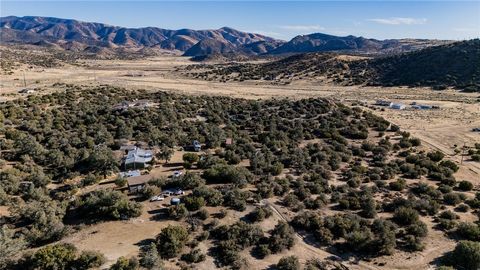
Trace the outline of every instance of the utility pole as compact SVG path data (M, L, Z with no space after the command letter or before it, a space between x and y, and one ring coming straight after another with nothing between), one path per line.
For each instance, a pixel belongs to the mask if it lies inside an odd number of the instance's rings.
M26 88L26 82L25 71L23 71L23 78L24 84L24 88Z
M96 82L96 69L95 69L97 65L96 64L96 60L95 58L93 68L94 82Z
M464 142L461 153L461 165L463 165L464 156L464 152L466 148L466 143L464 140Z

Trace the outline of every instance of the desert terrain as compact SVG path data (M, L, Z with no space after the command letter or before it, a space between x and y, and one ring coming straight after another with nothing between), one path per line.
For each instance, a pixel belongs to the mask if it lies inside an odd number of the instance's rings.
M424 87L382 87L323 85L311 80L296 81L288 85L274 85L266 81L223 82L207 81L192 79L182 75L178 70L188 65L200 64L191 61L188 57L166 55L137 60L79 60L76 65L66 64L60 67L49 68L21 65L11 74L2 74L0 78L0 100L8 100L23 96L17 92L24 88L24 76L28 89L39 89L35 94L49 93L63 89L54 84L100 85L105 84L132 89L145 89L151 91L166 91L197 95L213 95L252 99L280 98L297 99L316 97L324 97L349 104L360 104L373 109L378 114L424 140L431 148L440 150L450 156L455 156L454 148L471 147L480 140L480 133L471 130L480 126L480 97L478 93L464 93L452 89L437 91ZM429 110L393 110L372 106L378 98L407 105L413 102L437 106L441 109ZM462 172L480 183L480 164L467 161Z
M480 132L473 132L471 128L480 127L480 97L478 93L463 93L453 89L435 91L428 88L343 86L318 84L314 81L296 81L288 85L275 85L265 81L225 82L202 81L186 77L176 70L187 65L197 64L185 57L168 55L136 60L79 60L75 65L67 64L57 67L48 68L24 65L20 65L10 74L1 73L0 82L0 98L2 102L32 95L41 95L63 90L63 84L70 84L88 86L111 85L128 89L145 89L152 92L161 91L195 95L209 95L251 99L301 99L317 97L327 98L353 106L359 105L397 125L403 130L422 140L422 147L427 150L438 150L461 166L455 177L459 180L468 180L474 184L474 190L480 190L480 164L460 155L464 148L473 148L475 143L480 143ZM67 237L61 241L74 244L80 249L95 249L104 253L110 266L121 256L138 255L140 242L149 237L154 237L171 221L158 223L154 218L156 212L165 202L146 202L142 213L139 217L125 221L112 221L86 226L79 231ZM441 231L433 230L434 224L428 216L423 220L429 228L429 236L425 241L426 247L422 252L410 253L400 251L391 256L378 257L370 261L357 261L353 258L342 258L345 265L351 269L433 269L432 262L438 257L454 248L456 242L445 237ZM276 263L282 256L294 254L303 262L311 258L335 258L336 256L322 249L309 244L300 235L296 235L297 243L292 249L268 256L267 259L251 261L252 269L265 269ZM400 111L372 105L379 99L388 100L407 105L413 102L438 106L438 109L426 110L417 110L409 108ZM273 208L274 216L260 223L261 227L269 230L289 213L274 201L265 201ZM244 212L230 211L222 223L232 223L248 213L253 209L250 205ZM211 269L215 267L214 262L209 259L199 264L196 269ZM174 169L161 167L153 169L152 174L167 175ZM182 152L176 150L171 163L182 163ZM199 247L202 251L207 252L208 241L200 243ZM35 93L25 94L19 93L23 88L34 89ZM466 214L461 218L474 221L474 215ZM213 214L220 210L214 207L207 207L208 211ZM167 263L167 268L175 265Z

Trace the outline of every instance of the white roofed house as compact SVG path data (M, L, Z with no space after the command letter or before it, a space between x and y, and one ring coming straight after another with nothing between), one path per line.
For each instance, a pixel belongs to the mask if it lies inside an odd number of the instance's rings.
M130 168L135 168L133 169L147 167L150 162L152 161L153 157L153 151L151 150L147 150L136 147L133 149L128 151L128 152L124 159L124 163L125 169Z

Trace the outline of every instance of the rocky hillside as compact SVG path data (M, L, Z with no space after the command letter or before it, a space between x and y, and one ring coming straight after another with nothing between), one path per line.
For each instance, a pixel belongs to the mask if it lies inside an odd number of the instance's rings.
M440 89L448 87L453 87L471 91L480 91L480 39L466 41L431 47L417 51L390 56L374 57L365 57L349 55L341 55L337 53L311 53L295 55L271 62L259 64L204 65L188 67L186 73L197 78L223 81L234 80L238 81L251 80L264 80L279 83L289 83L296 80L304 79L346 85L408 86L428 86Z
M366 78L370 77L371 83L385 85L432 86L438 88L443 88L447 86L451 86L472 91L480 91L480 39L475 39L441 46L437 46L414 52L382 58L375 59L367 63L367 69L371 74L363 73Z
M234 50L243 46L260 42L279 43L275 39L261 35L243 32L226 27L215 30L194 30L188 29L170 30L153 27L137 28L128 28L96 23L83 22L74 20L45 17L20 17L10 16L0 18L1 37L2 43L33 44L45 43L52 46L57 46L70 50L83 50L88 47L96 46L106 48L116 48L120 47L137 49L147 47L171 50L187 51L197 44L188 55L199 55L207 53L219 53Z
M417 50L430 46L448 43L448 41L417 39L399 39L383 40L369 39L362 37L358 37L350 35L342 37L318 33L298 36L276 48L268 52L272 54L301 53L315 52L338 51L344 51L365 54L380 54L396 53Z

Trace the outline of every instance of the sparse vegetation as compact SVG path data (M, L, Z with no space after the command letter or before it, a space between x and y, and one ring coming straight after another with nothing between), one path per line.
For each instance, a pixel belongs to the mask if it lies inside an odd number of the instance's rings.
M0 204L8 206L9 216L0 236L0 245L9 246L3 251L7 260L10 254L34 247L44 248L87 224L108 221L126 224L145 221L144 215L151 215L153 223L167 221L173 224L161 230L154 242L143 245L139 258L120 258L111 269L162 268L164 259L183 265L209 263L212 255L217 267L241 268L248 264L249 256L261 257L289 255L295 245L317 245L325 249L351 253L360 258L394 254L398 251L415 252L423 249L430 230L443 230L447 238L479 241L477 222L464 223L460 216L473 214L480 206L478 193L474 198L475 187L470 179L456 182L455 175L460 165L441 153L425 151L419 139L390 125L388 121L368 111L319 98L292 100L285 99L249 100L207 96L187 96L161 92L132 91L106 86L94 88L77 88L69 85L65 91L5 102L0 107L5 123L1 147L2 157L9 165L0 172ZM122 169L118 148L126 141L139 142L159 153L150 168L143 170L144 175L158 166L169 169L169 175L154 176L138 193L128 194L124 178L117 178L115 173ZM101 256L93 253L78 254L67 247L63 247L69 255L58 263L63 265L101 263ZM113 110L113 106L125 100L150 100L155 106L144 109ZM165 195L164 202L146 202L163 191L175 192L181 204L168 206L170 198ZM277 266L292 270L301 267L299 261L288 257ZM202 151L194 153L187 150L194 139L202 143ZM186 165L181 175L170 176L171 171ZM427 225L425 217L434 219L435 226ZM296 241L298 234L312 242ZM165 163L174 153L176 162ZM226 138L232 138L233 143L225 145ZM2 263L21 264L3 259ZM181 155L176 149L184 145ZM189 121L201 117L204 121ZM205 246L213 251L205 252Z

